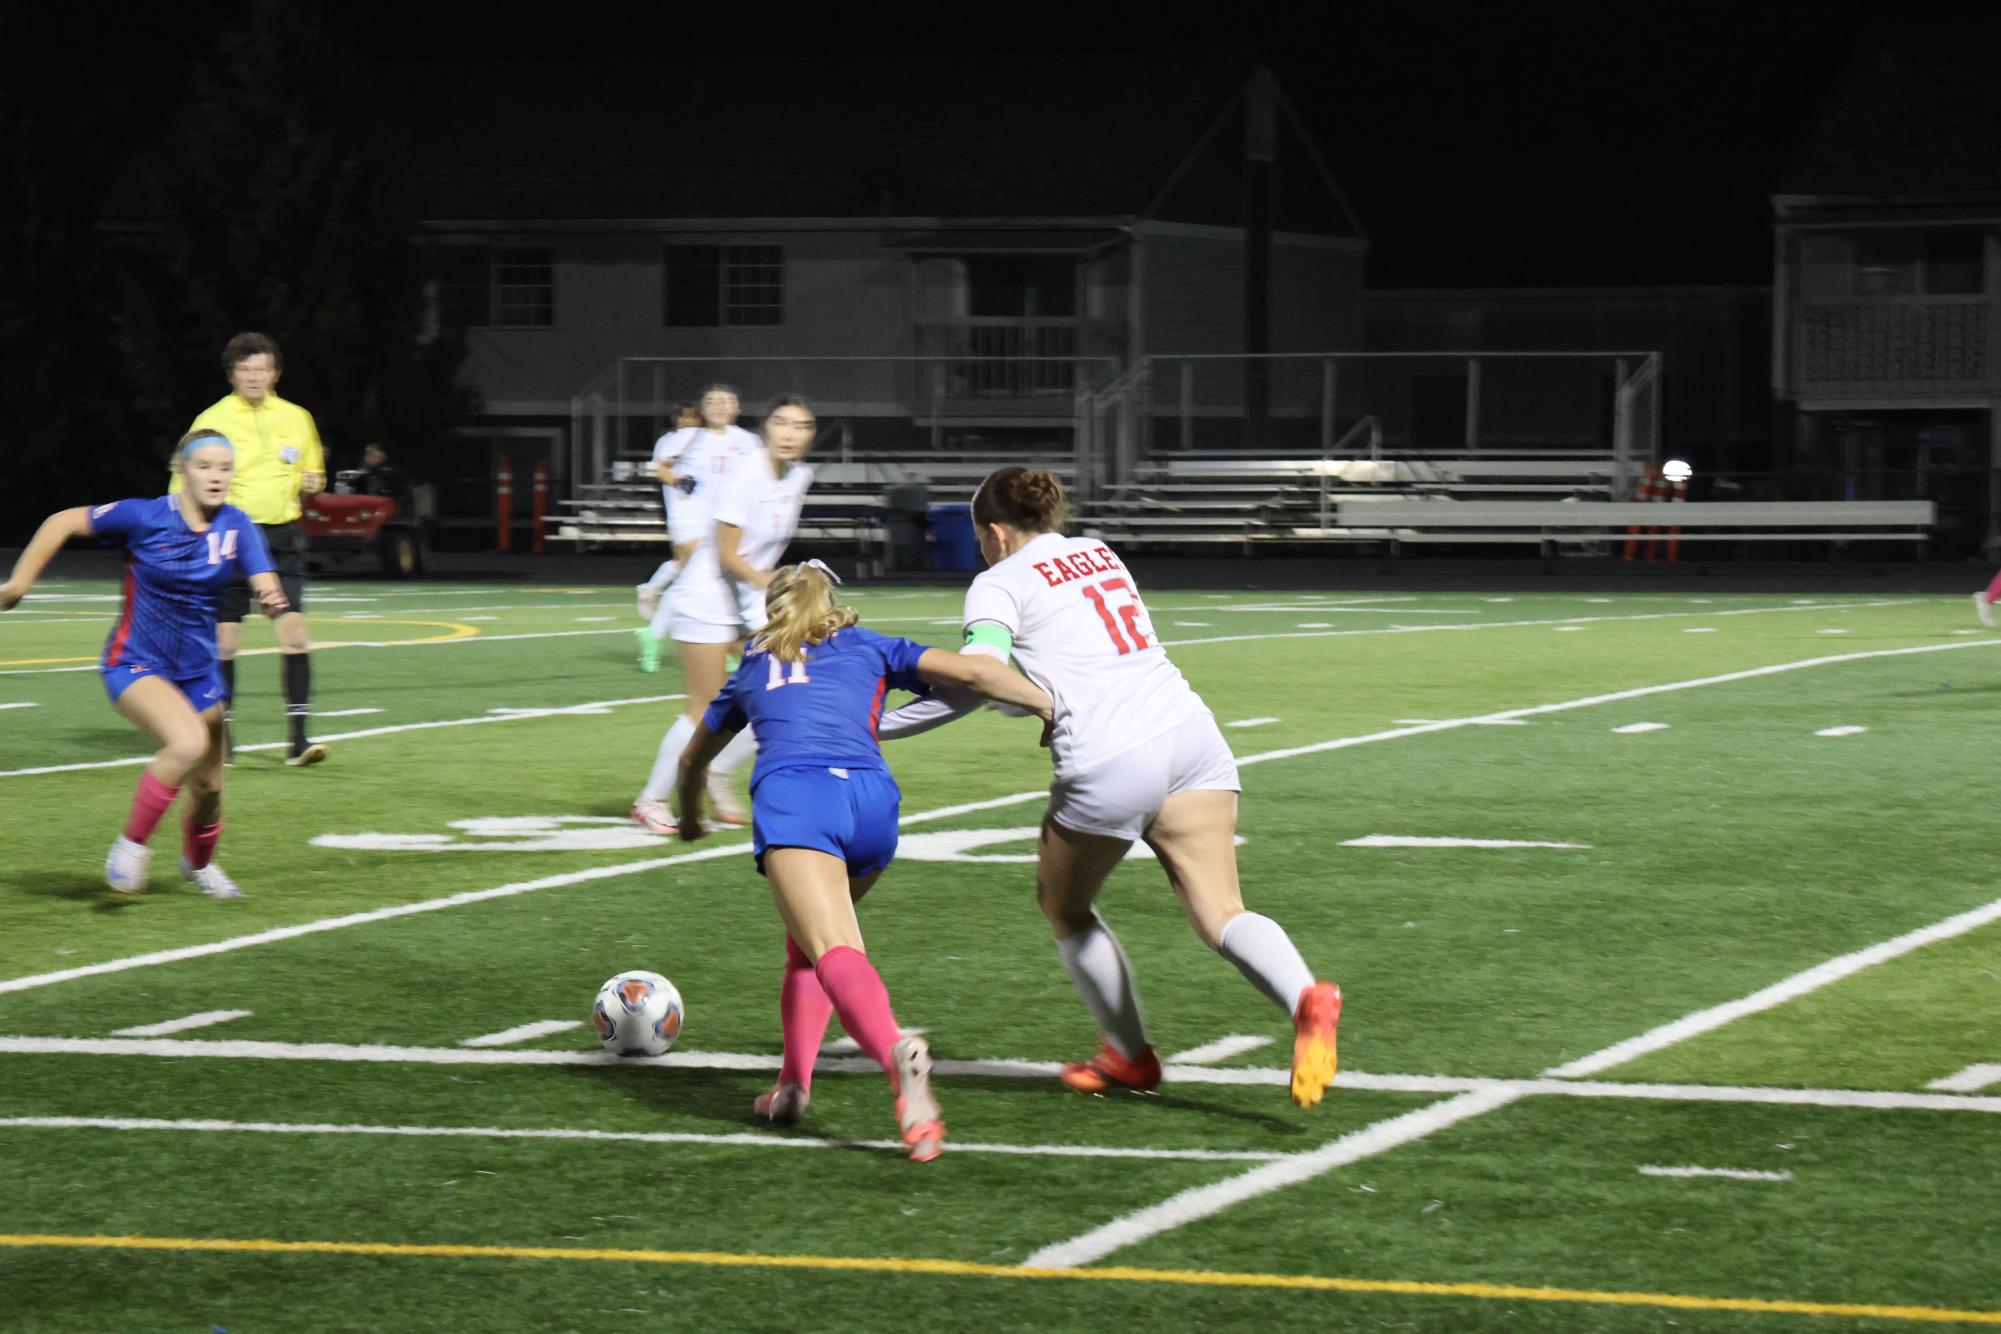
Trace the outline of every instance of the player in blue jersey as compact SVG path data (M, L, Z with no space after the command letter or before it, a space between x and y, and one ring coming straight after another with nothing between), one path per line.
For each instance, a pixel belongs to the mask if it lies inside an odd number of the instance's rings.
M787 931L787 965L781 996L785 1055L776 1086L753 1104L757 1115L774 1125L794 1124L807 1103L813 1065L831 1013L838 1012L848 1034L892 1079L901 1136L913 1161L930 1161L943 1149L944 1125L928 1086L930 1054L922 1036L901 1037L883 981L864 953L854 905L888 866L896 850L900 792L881 753L875 732L888 688L921 692L932 686L957 686L1049 718L1051 698L1001 661L931 648L861 628L854 608L835 604L831 574L818 561L777 568L766 591L768 621L705 714L683 753L679 774L680 836L690 842L706 833L702 804L710 764L734 735L751 725L761 742L751 781L753 849Z
M178 442L174 467L185 485L177 494L60 511L43 522L0 591L0 612L18 605L62 545L75 536L126 547L122 608L101 656L100 675L116 710L162 743L142 775L127 821L107 857L106 879L112 890L135 895L146 887L150 836L185 785L183 876L213 899L236 898L242 893L213 860L220 834L226 692L218 665L215 643L217 594L245 577L267 616L288 609L262 532L243 512L227 504L235 456L229 440L212 429L196 429Z

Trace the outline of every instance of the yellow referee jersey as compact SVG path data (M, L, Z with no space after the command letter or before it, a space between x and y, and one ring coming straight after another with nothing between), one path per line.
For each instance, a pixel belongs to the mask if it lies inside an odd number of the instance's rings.
M310 412L271 393L257 407L233 392L201 412L189 427L219 430L234 446L234 476L227 500L259 524L280 524L297 520L301 514L301 484L305 473L325 474L323 448ZM169 490L179 492L182 483L177 473Z

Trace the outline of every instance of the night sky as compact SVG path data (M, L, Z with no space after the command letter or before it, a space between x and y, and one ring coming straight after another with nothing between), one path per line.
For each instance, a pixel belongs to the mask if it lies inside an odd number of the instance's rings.
M1995 5L1964 0L1908 0L1889 10L1848 0L1673 0L1667 4L1438 3L1176 4L836 5L554 5L503 0L479 6L359 1L341 7L364 54L407 58L641 56L741 64L746 87L758 88L760 54L827 58L896 50L914 61L948 60L967 50L1020 52L1098 50L1251 50L1272 66L1314 134L1373 240L1369 280L1374 287L1755 284L1770 282L1769 185L1826 86L1877 18L1915 21L1992 14ZM241 6L221 0L111 10L34 0L33 19L44 55L124 66L195 59Z

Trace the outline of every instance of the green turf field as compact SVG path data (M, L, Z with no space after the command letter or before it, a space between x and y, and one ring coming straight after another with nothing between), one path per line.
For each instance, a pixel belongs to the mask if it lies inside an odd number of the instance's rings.
M1153 622L1245 763L1240 856L1248 903L1285 924L1315 968L1345 989L1341 1078L1320 1108L1301 1112L1285 1096L1286 1021L1186 929L1154 864L1134 857L1101 902L1132 958L1168 1079L1157 1097L1080 1098L1051 1077L1095 1043L1033 902L1031 847L1047 770L1033 724L988 714L888 748L904 794L904 847L861 917L902 1022L929 1034L952 1140L936 1164L905 1161L881 1073L830 1050L798 1130L758 1130L748 1108L776 1070L782 931L736 831L693 846L651 838L623 818L679 701L677 674L636 670L626 587L322 584L311 593L322 767L285 769L277 661L245 657L221 859L248 897L216 904L178 881L172 823L156 837L152 894L120 900L99 877L148 747L106 704L93 665L114 606L109 583L51 580L0 625L0 1324L35 1330L607 1329L1107 1327L1619 1331L2001 1324L2001 883L1993 797L2001 635L1975 630L1963 597L1150 591ZM582 1023L599 982L627 967L664 971L689 1007L680 1045L660 1062L615 1062ZM959 589L849 589L875 628L953 645Z

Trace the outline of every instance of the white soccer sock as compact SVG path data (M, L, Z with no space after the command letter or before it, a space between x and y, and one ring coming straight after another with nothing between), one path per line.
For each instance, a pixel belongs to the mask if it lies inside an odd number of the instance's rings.
M639 797L645 800L668 800L676 785L680 757L695 729L694 721L684 713L678 715L661 742L652 770Z
M757 743L753 729L747 726L728 742L711 765L711 773L727 777L735 773L746 759L754 756L757 749Z
M1218 949L1249 981L1291 1017L1301 991L1315 983L1314 975L1283 928L1271 919L1246 910L1228 921L1220 934Z
M1114 1047L1129 1059L1135 1058L1148 1044L1129 964L1116 938L1095 913L1093 924L1084 931L1056 941L1063 964L1086 1007Z
M680 572L680 562L676 559L671 558L659 565L643 586L648 590L655 593L662 592L673 582Z

